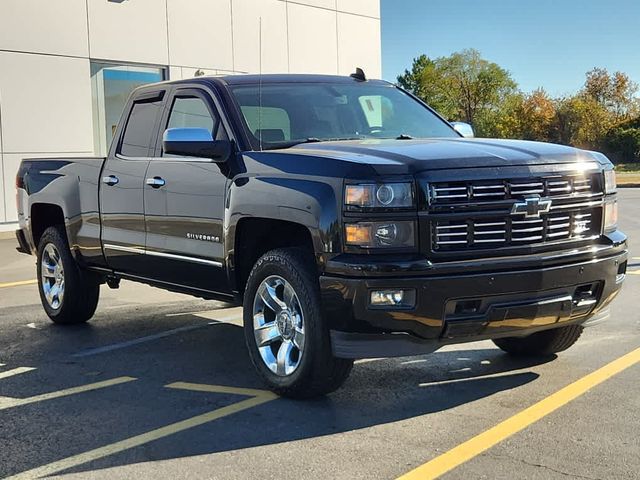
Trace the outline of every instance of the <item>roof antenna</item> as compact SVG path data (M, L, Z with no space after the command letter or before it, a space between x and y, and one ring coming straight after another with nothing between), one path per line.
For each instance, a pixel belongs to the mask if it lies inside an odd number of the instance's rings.
M367 80L364 72L362 68L358 67L357 66L355 73L353 73L349 76L359 81L365 81Z
M260 15L259 20L259 93L258 91L259 99L258 122L259 143L260 151L264 150L263 149L263 142L262 119L262 18Z

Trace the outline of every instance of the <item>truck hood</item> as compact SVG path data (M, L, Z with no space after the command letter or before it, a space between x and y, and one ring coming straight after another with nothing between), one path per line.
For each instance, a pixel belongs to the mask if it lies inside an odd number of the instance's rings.
M323 142L302 144L280 151L299 155L310 155L368 165L379 174L414 174L423 171L464 168L529 166L553 164L577 164L587 162L599 162L599 157L590 152L566 146L538 142L513 140L446 138L436 139L404 140L371 139L350 141Z

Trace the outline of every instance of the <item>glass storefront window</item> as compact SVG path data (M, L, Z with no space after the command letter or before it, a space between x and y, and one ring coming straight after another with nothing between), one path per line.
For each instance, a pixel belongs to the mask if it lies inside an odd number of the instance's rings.
M92 62L91 69L94 136L94 145L95 155L106 156L125 104L131 91L140 85L162 81L166 78L166 69L162 68Z

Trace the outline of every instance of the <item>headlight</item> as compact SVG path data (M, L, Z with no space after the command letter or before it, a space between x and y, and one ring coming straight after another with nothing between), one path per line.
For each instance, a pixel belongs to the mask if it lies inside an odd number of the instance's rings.
M618 214L618 205L616 200L609 200L605 202L604 209L604 217L603 228L605 233L613 231L617 228Z
M403 248L415 246L415 229L413 221L379 221L375 222L369 222L349 223L345 225L345 242L347 246L355 246L363 248Z
M414 204L413 184L409 182L404 183L363 184L357 185L347 185L345 189L345 206L348 210L357 211L364 209L383 209L412 208Z
M616 175L615 170L604 170L605 188L605 194L616 193L617 189Z

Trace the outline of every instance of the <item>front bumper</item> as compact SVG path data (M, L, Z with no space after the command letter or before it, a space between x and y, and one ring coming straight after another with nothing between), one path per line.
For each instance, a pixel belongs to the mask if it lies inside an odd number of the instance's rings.
M527 335L546 329L577 323L585 323L589 318L605 318L608 305L620 290L626 270L626 241L614 247L599 250L597 258L583 259L570 263L504 270L417 276L415 271L407 271L403 276L396 272L393 276L345 277L334 275L323 275L320 279L323 306L332 331L332 341L335 355L347 358L358 358L408 355L433 351L445 344L466 342L492 338ZM376 289L416 289L416 306L409 310L369 308L370 291Z

